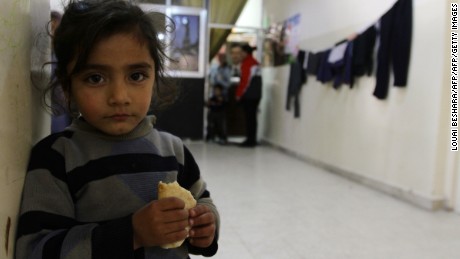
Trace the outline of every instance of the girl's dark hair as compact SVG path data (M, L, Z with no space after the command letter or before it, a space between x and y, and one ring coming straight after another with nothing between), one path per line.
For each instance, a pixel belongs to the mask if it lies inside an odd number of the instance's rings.
M85 66L93 47L101 40L120 33L134 33L139 40L145 43L155 64L155 84L156 90L155 99L151 102L158 106L172 103L175 99L176 89L165 75L165 61L170 60L165 51L167 44L158 39L158 33L168 33L174 30L174 23L163 14L154 12L146 13L139 7L131 2L120 0L70 0L63 15L59 26L53 36L52 42L55 58L53 75L47 90L53 92L60 86L68 98L67 108L71 110L70 98L71 90L71 77L81 71ZM67 70L69 63L75 60L75 65L71 71ZM59 103L58 99L53 101Z

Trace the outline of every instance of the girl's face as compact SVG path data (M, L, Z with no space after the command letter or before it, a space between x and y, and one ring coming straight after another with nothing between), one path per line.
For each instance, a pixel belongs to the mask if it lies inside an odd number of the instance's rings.
M150 106L155 79L154 62L149 52L147 44L143 44L132 34L116 34L100 41L95 45L89 56L87 64L83 70L71 78L71 95L84 119L90 124L106 134L113 135L119 135L131 132L146 116ZM75 60L69 64L68 71L72 71Z

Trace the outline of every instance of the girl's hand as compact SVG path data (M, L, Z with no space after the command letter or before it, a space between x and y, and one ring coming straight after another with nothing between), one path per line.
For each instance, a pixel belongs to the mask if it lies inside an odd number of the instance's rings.
M148 204L134 213L132 218L133 230L133 248L135 250L141 247L145 247L158 246L182 240L187 238L188 234L186 229L189 225L189 212L184 209L185 204L182 200L173 197L153 201Z
M216 228L214 215L208 207L204 205L197 205L196 207L189 210L190 219L189 220L191 228L189 235L189 243L196 247L205 248L211 245L215 235Z

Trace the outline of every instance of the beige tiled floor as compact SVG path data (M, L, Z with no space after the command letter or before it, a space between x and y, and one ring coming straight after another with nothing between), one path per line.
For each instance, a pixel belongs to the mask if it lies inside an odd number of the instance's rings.
M220 210L222 221L219 253L214 257L225 259L253 259L257 258L290 259L304 258L314 259L460 259L460 215L447 211L429 212L307 164L269 147L260 146L255 149L246 149L233 146L223 146L193 142L188 144L199 165L213 197Z

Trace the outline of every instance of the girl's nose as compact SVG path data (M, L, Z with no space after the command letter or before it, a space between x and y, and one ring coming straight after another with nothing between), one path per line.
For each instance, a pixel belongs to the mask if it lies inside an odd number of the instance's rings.
M121 80L116 80L110 85L109 90L109 96L108 101L110 105L126 105L131 103L130 96L129 98L128 88L126 84Z

